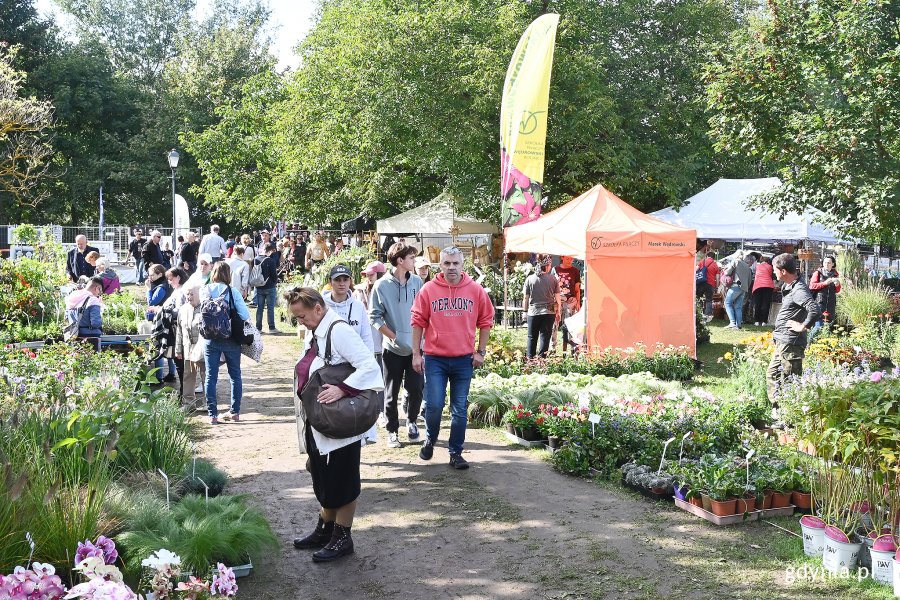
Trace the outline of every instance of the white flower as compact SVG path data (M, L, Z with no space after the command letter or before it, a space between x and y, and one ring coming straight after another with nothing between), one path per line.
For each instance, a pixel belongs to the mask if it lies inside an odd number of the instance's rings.
M157 570L165 568L169 566L180 566L181 558L176 554L166 549L160 549L150 556L141 562L141 566L149 567Z
M123 580L122 572L116 567L112 565L106 565L102 557L87 557L76 566L75 570L79 571L90 580L97 579L101 579L117 583L121 583Z

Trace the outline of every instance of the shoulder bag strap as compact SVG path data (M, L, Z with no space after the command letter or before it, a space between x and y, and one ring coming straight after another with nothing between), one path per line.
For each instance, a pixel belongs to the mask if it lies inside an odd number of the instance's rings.
M331 339L332 331L335 326L342 321L336 319L329 327L326 334L326 342L324 358L326 364L331 365L332 354L331 347Z

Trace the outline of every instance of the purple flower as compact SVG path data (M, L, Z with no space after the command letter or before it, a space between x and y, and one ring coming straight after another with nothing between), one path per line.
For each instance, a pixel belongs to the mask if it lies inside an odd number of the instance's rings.
M104 558L103 550L95 545L89 540L85 540L84 544L79 541L76 553L75 562L76 566L87 558L91 557Z
M876 372L872 372L870 376L870 380L875 383L880 382L883 377L883 372L879 371L874 371Z
M118 553L114 541L102 535L97 538L96 547L101 548L105 564L109 565L113 565L116 561L118 557Z
M55 374L55 379L56 377L57 381L61 382L65 380L65 374L63 371L59 371Z

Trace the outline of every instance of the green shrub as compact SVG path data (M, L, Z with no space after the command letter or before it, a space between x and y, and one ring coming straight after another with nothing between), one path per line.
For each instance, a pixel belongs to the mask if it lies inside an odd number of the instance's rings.
M140 560L163 547L182 557L182 568L197 574L205 574L217 561L232 566L245 563L248 558L259 558L263 552L277 549L278 541L260 510L246 505L246 496L220 496L206 500L202 496L188 495L172 507L171 513L151 523L147 516L155 511L151 505L126 520L125 530L114 539L121 549L127 570L133 574L140 573Z
M849 323L855 326L861 326L874 316L890 313L892 309L892 304L889 292L885 287L873 282L866 281L858 286L846 286L837 297L837 319L842 322Z
M218 469L205 459L198 459L188 463L184 471L182 482L180 486L183 495L191 493L198 494L202 496L206 494L206 489L203 484L204 482L208 488L208 493L209 497L214 497L220 495L223 491L227 482L228 477L226 473Z

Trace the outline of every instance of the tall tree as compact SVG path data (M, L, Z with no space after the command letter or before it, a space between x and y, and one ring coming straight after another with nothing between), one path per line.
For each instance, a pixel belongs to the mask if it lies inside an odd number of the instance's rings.
M0 44L0 198L5 196L11 205L35 204L40 196L33 192L41 177L46 173L52 150L49 136L52 125L52 105L33 97L23 96L22 90L25 74L13 67L17 50Z
M107 50L118 72L133 74L142 82L151 83L161 74L165 64L177 54L176 46L180 35L184 32L190 22L191 14L195 4L194 0L55 0L62 9L74 17L78 33L82 38L98 40Z
M718 148L728 153L774 164L785 186L759 202L780 212L813 208L821 210L823 222L849 234L893 238L900 222L896 209L900 187L900 15L900 3L883 0L868 2L769 0L764 11L717 53L708 75L708 102L715 115L710 122Z
M500 0L440 0L424 3L407 0L324 0L315 27L300 46L301 67L286 79L283 102L271 105L265 117L254 97L230 110L225 128L211 130L203 148L195 151L205 171L204 188L220 202L228 198L236 211L266 210L273 214L292 214L316 222L364 213L380 217L426 201L445 188L464 200L467 207L482 216L498 219L498 126L501 89L508 61L523 29L545 9L562 14L551 88L545 188L557 204L601 181L639 207L652 209L677 202L716 177L718 167L707 132L702 69L707 47L726 38L741 17L723 1L644 0L564 0L514 4ZM221 155L238 156L253 122L267 122L267 161L246 165L239 182L222 168ZM249 187L260 193L251 199L239 193Z

